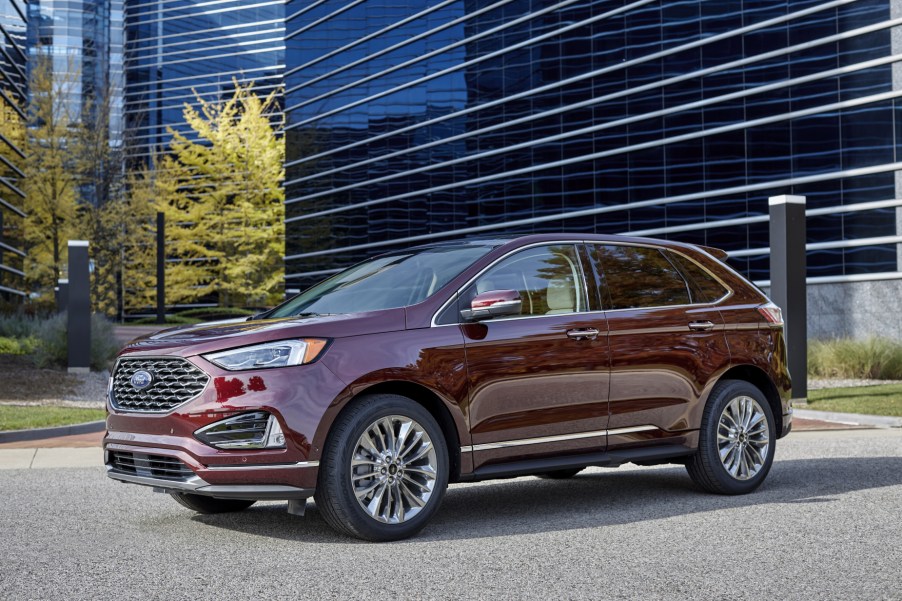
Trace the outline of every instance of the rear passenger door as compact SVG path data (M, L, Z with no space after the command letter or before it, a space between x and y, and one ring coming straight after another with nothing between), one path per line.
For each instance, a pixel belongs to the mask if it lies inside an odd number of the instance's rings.
M687 279L673 251L651 246L599 243L588 245L591 265L597 278L608 322L611 365L609 406L610 410L608 449L680 437L689 433L691 426L690 412L713 374L729 360L721 315L693 280ZM694 263L680 254L681 259Z

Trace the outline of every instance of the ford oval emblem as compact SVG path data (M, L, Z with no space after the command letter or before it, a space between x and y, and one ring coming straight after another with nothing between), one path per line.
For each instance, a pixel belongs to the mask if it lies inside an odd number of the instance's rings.
M131 375L130 382L133 388L140 390L148 387L153 382L153 375L149 372L144 370L140 370Z

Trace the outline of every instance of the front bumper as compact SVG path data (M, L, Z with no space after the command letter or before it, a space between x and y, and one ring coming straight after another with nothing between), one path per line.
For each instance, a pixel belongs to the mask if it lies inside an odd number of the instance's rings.
M115 444L106 444L105 461L108 477L123 482L148 486L163 492L185 492L219 498L257 500L286 500L307 498L313 495L315 488L298 485L299 481L314 481L318 464L317 460L282 464L265 464L202 466L190 460L187 454L169 449L158 449ZM155 457L179 461L190 469L190 474L182 477L161 477L156 470L148 466ZM134 462L135 466L127 470L120 467L111 457L116 452L132 454L146 459Z
M261 499L298 499L310 496L316 487L320 449L312 441L329 405L345 386L320 362L304 366L244 372L226 372L197 356L186 359L210 376L210 382L197 397L165 413L123 411L108 403L107 434L104 440L105 457L109 476L116 480L149 486L168 491L184 491L225 498ZM193 435L198 429L226 418L249 411L267 411L278 419L287 439L285 448L223 450L204 444ZM185 467L181 479L161 478L147 470L119 469L109 460L113 452L132 453L144 458L155 456L165 461L176 460Z
M212 485L196 475L182 481L176 481L146 476L142 476L120 472L107 464L107 473L110 478L127 483L132 483L151 487L162 492L183 492L226 499L261 500L281 500L304 499L311 497L315 490L283 485Z

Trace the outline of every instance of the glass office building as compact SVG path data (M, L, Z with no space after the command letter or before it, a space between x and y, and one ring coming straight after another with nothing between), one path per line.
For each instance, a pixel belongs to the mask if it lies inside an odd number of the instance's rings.
M84 111L98 111L98 99L111 92L110 64L111 54L111 9L121 5L121 0L32 0L29 4L28 51L31 56L40 54L50 58L55 79L62 85L66 86L65 97L69 105L67 112L71 120L93 122L92 116L87 115Z
M808 274L811 282L840 282L899 277L900 208L898 143L902 140L902 73L892 34L902 24L900 0L738 0L734 1L576 0L293 0L286 9L287 287L300 288L366 256L404 246L461 237L564 231L649 235L724 248L736 268L759 282L769 279L768 198L786 193L808 197Z
M25 255L24 232L24 195L22 182L25 158L25 109L27 104L26 43L27 4L21 0L0 0L0 304L17 303L24 299L24 261Z
M196 105L195 91L208 101L217 101L231 95L234 78L243 83L254 81L257 94L266 95L281 84L284 56L284 0L218 0L212 1L180 0L125 0L125 95L126 151L131 159L145 160L153 153L166 148L170 138L167 126L190 135L189 128L184 124L183 109L185 102Z

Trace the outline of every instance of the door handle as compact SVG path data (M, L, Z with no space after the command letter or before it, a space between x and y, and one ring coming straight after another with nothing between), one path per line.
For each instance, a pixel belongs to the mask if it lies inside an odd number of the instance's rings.
M695 321L688 324L689 329L695 331L708 331L714 329L714 323L710 321Z
M597 329L591 328L587 328L585 329L575 329L567 331L567 336L572 339L577 340L594 340L598 336L599 332Z

